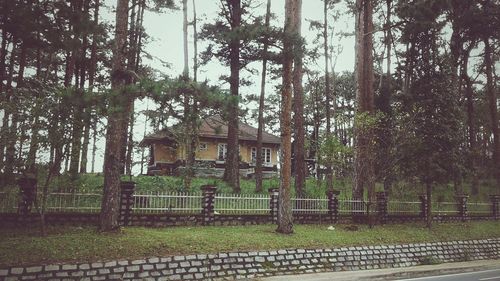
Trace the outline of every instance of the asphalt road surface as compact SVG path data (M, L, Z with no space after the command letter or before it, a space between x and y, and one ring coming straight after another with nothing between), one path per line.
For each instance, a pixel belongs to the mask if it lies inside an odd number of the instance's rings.
M500 281L500 260L484 260L482 261L474 261L433 265L427 265L402 268L394 268L370 270L318 273L311 274L278 276L254 279L261 281L382 281L389 280L412 281Z
M500 269L495 269L491 270L486 270L474 272L462 273L446 275L435 276L415 278L405 279L397 279L403 281L403 280L414 281L500 281Z

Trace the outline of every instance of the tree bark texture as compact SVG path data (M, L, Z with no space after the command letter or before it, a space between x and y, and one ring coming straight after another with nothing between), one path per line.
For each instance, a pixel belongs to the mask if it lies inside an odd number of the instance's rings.
M299 1L295 0L286 0L285 5L285 25L284 29L282 79L281 106L280 122L281 136L281 156L280 185L278 212L278 225L277 232L287 234L293 233L293 218L291 201L291 132L292 88L292 75L294 39L294 31L296 11L298 8Z
M123 168L123 159L121 157L121 146L124 142L123 137L127 129L127 117L129 113L123 110L127 108L128 100L125 96L124 89L127 80L124 74L126 67L125 62L126 54L128 11L128 0L118 0L117 4L116 17L115 42L114 42L112 66L112 92L109 104L108 113L108 120L106 138L106 146L104 160L104 192L100 216L100 231L111 231L118 228L120 189L120 175Z
M267 57L268 49L267 34L266 36L263 48L263 53L264 55L262 63L261 81L259 101L258 116L257 144L256 151L256 165L255 169L256 185L256 192L262 192L263 188L262 186L263 178L263 160L262 149L263 145L262 142L263 132L265 127L264 120L265 92L267 69ZM265 21L265 28L268 29L270 24L270 16L271 0L267 0L266 12Z
M373 161L374 161L373 134L373 129L367 126L365 118L369 118L373 116L374 108L374 100L373 83L374 79L373 72L373 55L372 51L373 47L372 36L373 27L372 18L372 4L371 0L356 0L356 67L356 99L357 103L356 112L358 121L355 125L355 141L354 148L355 152L354 159L354 174L353 197L357 199L363 198L365 187L368 191L369 202L375 202L375 196L374 189L375 185Z
M239 37L235 34L229 43L230 78L230 88L231 98L227 116L228 124L227 155L224 176L225 181L230 185L235 193L240 193L239 176L239 101L240 51L241 43ZM241 0L226 0L230 11L231 29L234 33L241 25Z
M5 158L5 177L7 182L11 182L15 179L13 173L16 166L16 144L18 139L17 134L19 118L19 113L17 108L15 108L10 112L11 118L11 124L9 128L9 133L6 147ZM16 80L16 88L20 89L23 87L24 73L26 65L27 48L24 42L20 44L21 46L19 58L19 66L17 75ZM17 98L15 95L11 97L11 102L15 105ZM9 90L12 86L8 86Z
M384 115L382 122L383 122L383 130L380 130L379 137L378 137L381 143L382 157L381 162L379 162L380 167L382 173L381 178L383 182L385 192L390 192L393 178L393 170L392 163L391 148L393 145L393 136L392 134L393 128L391 102L392 91L391 86L391 63L392 31L389 27L391 26L392 0L386 0L387 17L386 18L385 28L386 28L384 41L387 54L385 80L381 74L381 78L384 82L381 88L380 100L381 98L380 108Z
M494 173L497 182L497 186L500 190L500 141L497 102L497 98L493 83L492 56L492 48L488 37L483 38L483 42L485 46L484 53L484 58L486 78L486 91L488 102L489 107L491 132L493 136L493 156L492 158Z
M304 115L304 104L302 79L303 77L303 49L301 37L301 18L302 0L297 0L295 12L295 16L294 33L296 37L294 41L294 57L293 80L293 95L294 117L294 138L295 150L294 148L295 185L296 195L301 197L305 195L305 179L306 175L305 150L305 138Z
M328 46L328 0L323 0L324 2L323 12L324 16L323 31L323 43L325 63L325 88L324 93L326 100L326 137L328 140L331 136L331 117L332 119L331 106L330 78L329 67L329 58L330 58ZM326 168L326 175L327 189L333 189L333 171L331 163L327 163Z
M193 18L192 27L193 25L193 79L196 83L197 79L198 65L198 57L197 59L198 53L198 45L197 47L198 41L197 20L196 5L196 1L192 0Z

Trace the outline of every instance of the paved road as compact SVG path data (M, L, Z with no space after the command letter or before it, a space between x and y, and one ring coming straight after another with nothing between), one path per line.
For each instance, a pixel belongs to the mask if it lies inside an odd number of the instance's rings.
M389 280L412 281L500 281L500 260L485 260L481 261L464 262L433 265L429 265L401 268L382 269L376 270L366 270L346 272L336 272L279 276L255 279L261 281L360 281Z
M486 270L474 272L462 273L446 275L435 276L425 277L406 279L397 279L395 280L419 281L489 281L500 281L500 269L495 269L491 270Z

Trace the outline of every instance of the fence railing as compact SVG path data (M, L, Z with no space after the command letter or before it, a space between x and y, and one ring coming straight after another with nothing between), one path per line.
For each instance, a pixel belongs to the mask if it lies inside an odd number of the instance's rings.
M171 193L167 192L161 193L155 193L151 192L149 193L139 193L133 195L133 201L134 203L132 208L133 212L150 213L168 212L187 213L199 213L202 209L202 203L203 197L201 193L193 193L181 192Z
M455 202L432 202L432 210L433 214L440 215L457 215L458 213L457 203Z
M421 211L421 202L417 201L388 201L388 214L401 215L418 215Z
M216 213L223 214L269 214L270 210L270 196L262 194L216 194L214 202L214 209Z
M18 194L14 192L0 192L0 213L15 213L17 212L18 204Z
M303 197L301 198L292 198L292 212L300 214L308 214L327 213L329 209L328 208L328 198L324 197L317 198Z
M94 193L63 192L52 192L47 195L45 209L48 212L86 212L95 213L100 211L102 200L102 194ZM42 194L38 192L37 197L40 203L42 198Z
M339 214L354 214L361 215L366 213L367 211L367 205L365 201L356 199L349 198L339 199ZM375 210L370 210L371 213Z
M479 202L468 202L467 205L468 210L469 214L474 215L487 215L492 213L492 205L491 203Z
M204 197L202 193L189 192L152 192L146 193L140 192L132 195L133 201L132 212L139 213L200 213L203 208L203 201ZM216 214L270 214L270 205L271 197L267 194L224 194L216 193L214 199L214 210ZM95 213L100 211L102 194L97 193L63 191L48 193L45 208L46 212L70 212ZM292 198L292 211L296 214L323 214L329 211L329 199L325 197L305 197L301 198ZM407 200L387 200L387 214L392 215L418 215L421 211L422 205L420 201ZM367 202L363 200L356 200L351 198L343 197L338 200L338 214L343 215L362 215L367 213ZM0 192L0 213L16 213L20 198L19 192ZM439 216L454 215L459 215L459 208L457 202L432 202L432 213ZM469 201L467 205L467 212L471 215L492 215L492 202L477 202ZM376 212L376 205L372 204L370 212ZM41 193L37 193L37 200L41 203Z

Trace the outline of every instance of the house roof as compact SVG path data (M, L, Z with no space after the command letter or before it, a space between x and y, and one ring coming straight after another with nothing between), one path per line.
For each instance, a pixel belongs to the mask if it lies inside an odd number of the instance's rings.
M219 116L212 116L204 119L201 124L199 130L199 137L222 139L227 139L228 129L227 123ZM141 147L157 141L174 140L173 127L166 128L151 134L144 137L140 144ZM257 129L247 124L240 121L239 124L239 140L257 141ZM263 132L263 143L268 144L280 144L280 138L267 132Z

